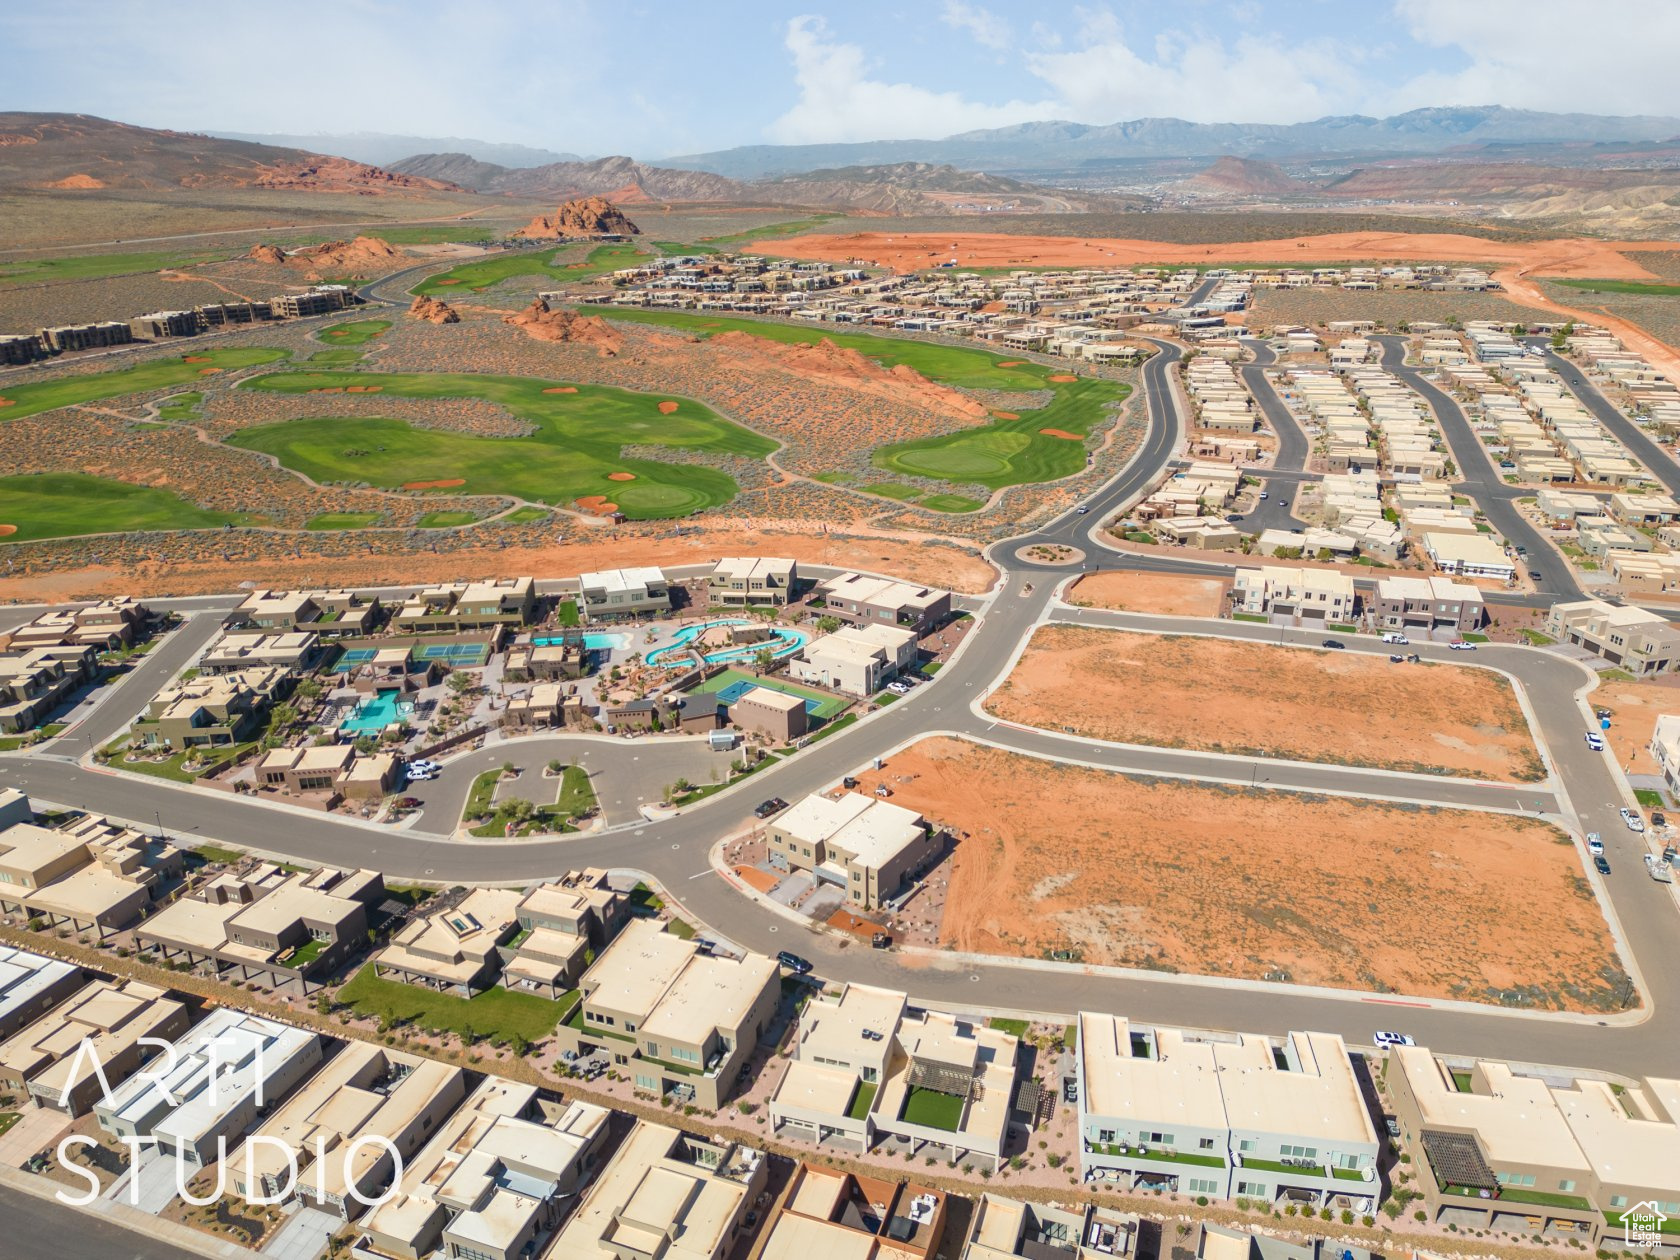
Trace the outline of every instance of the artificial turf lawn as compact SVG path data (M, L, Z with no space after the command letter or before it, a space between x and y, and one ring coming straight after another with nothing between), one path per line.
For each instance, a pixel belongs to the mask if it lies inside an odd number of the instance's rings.
M0 544L99 533L213 528L237 521L233 515L205 510L168 491L77 473L45 473L0 477L0 524L15 525L17 531L0 537Z
M531 994L511 992L498 986L468 999L378 977L371 962L337 991L337 1002L351 1006L361 1015L382 1018L393 1024L410 1023L422 1029L437 1029L503 1040L516 1035L533 1044L551 1037L560 1019L579 1001L575 990L557 1001Z
M270 454L287 467L320 482L361 482L394 489L412 482L461 479L463 484L449 489L460 494L504 494L540 502L568 504L586 496L600 496L634 520L676 517L729 502L739 489L732 478L714 468L619 456L624 443L635 443L760 458L775 450L774 443L726 421L699 403L683 399L671 415L659 412L660 396L582 384L572 394L547 394L557 382L527 378L469 374L296 372L263 376L243 383L248 388L294 393L375 385L385 394L413 398L474 397L497 403L534 424L537 431L526 438L490 438L411 426L396 419L324 417L294 420L242 430L228 439L230 444ZM610 480L613 472L630 472L633 481Z
M554 265L558 249L519 250L473 261L425 278L409 290L414 295L447 297L450 293L479 292L519 275L546 276L558 282L584 279L630 265L645 253L632 243L597 246L582 262Z
M143 363L123 370L69 377L61 380L29 384L0 386L0 395L12 404L0 406L0 422L19 419L63 407L102 400L125 394L144 392L196 382L206 369L236 369L274 362L289 357L289 351L269 348L227 348L190 353L193 362L185 362L183 357L172 357Z
M321 340L327 344L337 346L357 346L371 340L388 330L392 325L391 320L369 319L335 325L322 330L319 335Z
M1027 361L1007 368L999 365L1015 361L990 351L831 329L673 311L587 306L579 309L603 317L680 328L703 338L722 331L737 331L783 343L815 344L823 340L857 351L887 367L907 365L931 380L963 388L1024 392L1051 391L1051 401L1038 409L1018 411L1014 420L995 419L987 425L877 448L871 457L875 467L903 474L996 489L1072 476L1086 467L1085 442L1039 432L1049 428L1086 438L1130 392L1127 386L1103 378L1085 377L1069 382L1052 382L1050 376L1071 374L1066 369ZM902 489L879 485L861 487L886 497L910 499ZM945 498L936 510L967 511Z
M920 1087L912 1087L908 1092L900 1118L907 1123L954 1132L960 1128L964 1100L960 1097Z

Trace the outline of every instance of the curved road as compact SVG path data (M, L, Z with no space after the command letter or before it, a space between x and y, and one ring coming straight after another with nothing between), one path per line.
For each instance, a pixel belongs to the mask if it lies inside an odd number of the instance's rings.
M976 708L1036 625L1049 619L1312 644L1320 635L1241 623L1130 616L1062 608L1053 592L1070 570L1023 558L1022 548L1048 542L1083 547L1092 568L1154 567L1104 549L1099 524L1149 488L1172 459L1184 432L1169 378L1180 348L1156 342L1163 350L1143 367L1150 431L1129 467L1076 509L990 551L1004 574L979 622L937 680L797 756L668 819L575 836L528 841L455 841L442 834L370 825L78 765L79 746L65 739L46 753L0 757L0 785L129 820L163 819L165 828L311 862L366 863L393 875L443 882L513 882L590 864L646 871L686 913L746 947L767 952L790 947L813 958L821 974L910 990L919 1000L957 1007L1067 1014L1083 1008L1124 1012L1138 1021L1280 1033L1301 1027L1334 1031L1365 1045L1376 1028L1398 1025L1440 1051L1640 1072L1667 1070L1680 1026L1680 974L1664 963L1672 943L1674 909L1665 890L1646 879L1616 814L1627 788L1604 756L1588 752L1580 735L1590 717L1577 695L1593 682L1589 672L1555 654L1515 647L1484 648L1473 661L1509 671L1524 682L1549 754L1550 781L1528 788L1102 744L995 724ZM878 754L940 730L987 739L1031 755L1068 757L1132 770L1308 790L1342 790L1555 814L1565 823L1603 832L1616 873L1606 881L1583 875L1609 894L1631 957L1644 964L1645 1016L1553 1017L1296 987L1244 984L937 954L904 960L761 910L713 871L708 854L718 840L750 822L750 805L772 794L792 799L826 787ZM211 636L216 616L195 616L96 711L88 730L120 729L155 680ZM541 739L502 745L489 756L539 766ZM1354 640L1348 650L1387 653L1379 642ZM1440 647L1417 646L1420 656L1451 660Z

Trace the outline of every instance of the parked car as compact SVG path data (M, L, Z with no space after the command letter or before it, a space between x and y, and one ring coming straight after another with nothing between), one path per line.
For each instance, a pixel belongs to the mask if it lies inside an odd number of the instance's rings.
M408 763L408 769L411 774L417 771L423 771L435 774L441 772L442 767L439 762L422 758Z
M1266 500L1269 496L1269 492L1265 491L1261 491L1258 497L1261 500Z
M429 768L414 766L409 766L406 772L406 776L409 782L418 782L434 780L438 777L438 771L434 768Z
M878 784L874 790L874 796L885 799L893 796L893 791L884 784Z
M1637 834L1645 832L1645 823L1636 811L1623 807L1619 812L1628 829Z
M1605 750L1605 741L1599 733L1591 731L1584 732L1584 738L1587 745L1591 750L1601 752Z
M1537 582L1543 580L1543 573L1539 570L1528 570L1528 577L1532 580Z
M1467 641L1461 640L1454 640L1449 644L1450 650L1465 651L1476 651L1476 645Z
M1409 639L1403 633L1393 632L1386 632L1381 637L1381 641L1386 644L1403 645L1409 645Z
M890 934L886 932L876 932L872 934L871 941L872 948L877 949L888 949L892 944L892 938Z
M1589 853L1595 856L1603 854L1604 846L1600 834L1596 832L1589 832L1586 836L1586 842Z
M807 975L813 971L813 964L803 957L786 950L778 951L777 959L780 964L796 975Z
M780 798L772 798L760 803L753 812L757 818L763 820L787 808L788 803Z
M1327 639L1323 641L1321 646L1331 649L1344 649L1345 645L1337 639Z
M891 693L900 696L908 695L912 689L912 685L902 680L895 680L887 684L886 690Z
M1388 657L1391 663L1405 663L1406 657L1399 654L1392 654Z
M1415 1041L1411 1036L1391 1031L1378 1031L1373 1034L1373 1043L1379 1047L1406 1046L1415 1046Z
M1602 875L1610 875L1612 869L1606 858L1601 854L1594 856L1593 860L1596 871Z
M1666 826L1666 815L1661 811L1654 810L1651 816L1650 821L1653 826L1662 827Z

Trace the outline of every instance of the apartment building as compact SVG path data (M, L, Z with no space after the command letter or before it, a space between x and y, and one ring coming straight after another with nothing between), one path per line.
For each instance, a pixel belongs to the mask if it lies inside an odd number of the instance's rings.
M951 596L949 592L905 582L855 573L849 573L819 582L817 589L825 605L825 611L843 621L858 625L878 623L908 628L919 637L948 618L951 613Z
M0 655L0 732L13 733L31 730L46 723L55 712L69 701L77 690L99 676L98 652L93 646L39 646Z
M85 1114L102 1094L101 1075L112 1088L123 1083L155 1054L155 1047L143 1044L143 1039L173 1040L185 1032L189 1023L186 1007L161 989L136 981L96 980L0 1044L0 1088L28 1097L36 1107L60 1109L74 1118ZM84 1046L96 1056L99 1070L95 1073Z
M1234 576L1232 595L1234 612L1265 616L1291 624L1321 628L1330 623L1344 623L1353 621L1356 606L1355 586L1351 577L1336 571L1266 566L1252 569L1238 569Z
M0 831L0 912L41 920L49 927L64 927L97 941L133 922L182 875L184 859L180 852L152 837L89 815L56 830L25 822Z
M238 1198L288 1201L295 1197L351 1221L362 1213L368 1200L379 1197L442 1121L461 1103L466 1093L466 1075L460 1068L361 1042L349 1042L254 1131L255 1142L241 1143L226 1163L226 1184Z
M1001 1165L1016 1099L1019 1058L1018 1040L1007 1032L962 1021L942 1012L909 1010L904 993L850 983L838 995L820 994L810 999L802 1013L792 1061L769 1106L772 1132L863 1154L885 1138L896 1138L941 1159L970 1161L996 1169Z
M798 580L796 560L784 558L762 557L724 557L718 561L708 581L709 597L713 602L727 606L785 606L791 598Z
M879 623L867 623L841 629L811 641L788 664L793 678L857 696L872 695L894 676L915 664L919 652L917 634L909 628Z
M83 986L84 978L80 967L0 944L0 1038L8 1038L47 1014Z
M382 609L377 596L364 598L348 590L258 590L248 595L228 618L229 627L246 627L279 634L306 631L328 637L367 634L378 626Z
M493 987L502 969L501 947L518 933L517 912L522 894L512 890L478 887L452 906L410 919L372 959L377 976L468 997Z
M759 1245L758 1260L814 1260L819 1257L843 1257L847 1260L930 1260L939 1250L947 1219L945 1192L913 1182L896 1182L801 1164L795 1170Z
M201 674L218 675L253 668L274 667L296 674L308 673L323 660L323 646L318 636L311 631L280 633L225 633L205 651L199 662Z
M773 744L787 744L805 735L809 729L809 713L803 697L765 687L753 687L741 695L728 709L728 721L743 731L762 735Z
M609 1255L660 1260L723 1260L746 1230L745 1218L765 1183L768 1172L761 1152L729 1143L708 1142L671 1127L639 1121L585 1194L575 1213L558 1233L550 1254L563 1257Z
M227 872L150 916L136 931L136 943L142 951L154 951L160 958L212 969L216 975L247 982L254 981L284 993L307 995L321 985L317 977L332 973L366 946L371 911L384 899L384 879L377 871L324 868L295 874L265 862L244 873Z
M982 1193L972 1216L970 1228L960 1260L1104 1260L1108 1257L1129 1257L1137 1254L1140 1229L1139 1217L1094 1204L1066 1204L1027 1202L989 1193Z
M255 738L271 705L289 695L296 678L285 669L272 665L217 675L175 680L160 690L131 726L131 741L135 746L180 750L234 745Z
M154 615L146 606L130 597L115 597L87 605L44 612L25 624L0 635L0 648L17 651L38 647L90 646L103 650L115 650L133 642L145 633Z
M768 826L768 845L771 863L791 869L812 871L816 880L844 888L849 905L873 909L893 900L915 875L939 856L941 841L929 823L915 812L868 795L850 791L834 799L814 793L775 818Z
M553 999L576 987L584 971L630 920L629 896L612 888L606 870L589 868L540 885L527 892L514 911L520 934L512 941L513 955L505 964L502 984L510 990L535 992Z
M1649 750L1671 792L1680 791L1680 715L1662 714L1656 720L1649 746Z
M495 629L528 625L538 608L534 579L526 576L475 582L444 584L426 588L405 600L392 617L392 625L399 630L413 632L452 632Z
M1547 614L1546 633L1555 639L1581 647L1611 664L1641 677L1670 672L1680 665L1680 628L1655 612L1635 607L1623 607L1592 598L1553 605Z
M667 933L654 920L638 919L628 924L579 981L580 1001L556 1030L560 1047L584 1052L597 1047L608 1051L621 1072L632 1077L637 1088L715 1109L728 1099L741 1067L769 1027L779 998L779 970L772 960L752 953L741 959L702 955L698 943Z
M217 1162L220 1139L231 1149L264 1110L275 1106L318 1067L322 1060L322 1043L314 1033L221 1006L174 1043L167 1072L136 1075L93 1106L101 1128L119 1138L156 1138L158 1150L185 1163L188 1178L193 1168Z
M1293 1033L1278 1048L1262 1037L1244 1036L1234 1040L1194 1040L1175 1029L1135 1030L1125 1018L1081 1012L1076 1068L1083 1179L1144 1188L1371 1212L1381 1189L1377 1173L1378 1139L1343 1042L1331 1034Z
M663 614L672 609L671 585L658 567L642 566L583 573L579 579L580 607L587 620L591 622Z
M1643 1207L1680 1219L1680 1080L1652 1078L1620 1092L1603 1080L1578 1079L1564 1085L1520 1074L1504 1062L1479 1060L1456 1072L1425 1047L1393 1047L1382 1068L1405 1146L1411 1153L1425 1208L1432 1220L1464 1229L1488 1229L1580 1239L1589 1249L1620 1244L1623 1212Z
M1485 619L1485 600L1478 587L1438 577L1395 576L1378 578L1374 602L1368 610L1375 626L1390 630L1427 632L1437 629L1447 629L1457 633L1479 630Z

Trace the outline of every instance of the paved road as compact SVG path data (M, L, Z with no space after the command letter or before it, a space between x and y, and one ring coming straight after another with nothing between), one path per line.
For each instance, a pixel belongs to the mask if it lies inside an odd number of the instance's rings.
M1151 429L1136 460L1088 501L1089 515L1072 510L1027 537L992 548L1006 573L977 626L935 682L736 788L691 807L672 819L591 835L522 842L451 843L436 834L390 829L243 802L162 782L91 770L48 757L0 757L0 784L18 786L38 796L132 819L161 813L168 828L309 861L367 863L399 877L498 882L548 875L588 863L651 873L686 912L747 947L767 951L790 946L812 957L823 974L908 989L921 1000L950 1005L1067 1013L1080 1009L1113 1010L1143 1021L1281 1033L1293 1028L1322 1028L1365 1044L1375 1029L1397 1024L1445 1052L1584 1064L1631 1072L1668 1069L1680 1023L1680 974L1663 963L1672 945L1673 911L1662 889L1645 879L1616 816L1623 788L1606 759L1588 752L1580 736L1587 718L1571 693L1591 680L1583 668L1548 652L1485 647L1476 660L1509 669L1527 681L1557 774L1584 826L1604 833L1616 872L1606 884L1633 952L1646 966L1652 1017L1635 1026L1514 1017L1484 1010L1431 1009L1352 994L1295 989L1232 988L1184 977L1100 974L944 956L911 964L755 909L709 868L708 851L718 839L748 822L752 803L772 794L792 800L829 785L876 754L941 729L1008 740L1029 752L1066 754L1067 742L1051 734L1007 732L973 711L971 704L1002 676L1024 636L1052 610L1052 590L1069 571L1021 559L1020 549L1044 541L1083 546L1093 566L1153 567L1107 551L1100 542L1100 522L1148 485L1169 461L1183 429L1167 383L1178 349L1160 342L1164 350L1143 368ZM1165 756L1179 772L1234 779L1296 773L1266 761L1086 746L1083 757L1130 765ZM1436 792L1491 793L1502 804L1523 793L1442 781L1426 785ZM1135 623L1184 632L1206 631L1207 622L1148 617ZM1219 632L1266 639L1278 631L1245 623L1223 623ZM1362 773L1314 766L1309 772L1357 782ZM1388 651L1376 643L1351 641L1349 650ZM1419 647L1419 654L1447 659L1439 648ZM1534 804L1553 809L1543 788Z
M1547 349L1544 358L1582 403L1672 493L1680 494L1680 467L1673 455L1654 440L1645 430L1609 401L1573 362ZM1529 343L1547 347L1547 339L1532 339Z
M1304 472L1310 452L1310 442L1304 430L1278 394L1266 370L1278 364L1275 353L1267 342L1251 338L1245 342L1255 355L1254 362L1239 366L1238 372L1278 440L1278 446L1271 470L1250 473L1262 477L1262 488L1268 497L1237 522L1240 529L1256 533L1268 529L1291 531L1305 528L1305 522L1294 515L1290 509L1303 480L1317 478Z
M6 1187L0 1187L0 1220L4 1221L4 1241L0 1243L0 1255L18 1260L162 1260L200 1260L198 1255L110 1222L88 1211L76 1209Z
M1518 556L1518 566L1535 566L1528 571L1542 574L1534 583L1539 591L1551 597L1546 603L1583 598L1568 566L1537 527L1524 516L1515 501L1520 497L1531 497L1531 490L1507 484L1455 400L1429 380L1421 369L1405 366L1406 338L1392 335L1375 337L1383 349L1382 365L1422 396L1436 414L1462 480L1455 488L1471 496L1493 527L1513 546L1525 548L1527 556Z

